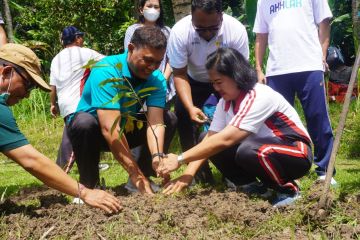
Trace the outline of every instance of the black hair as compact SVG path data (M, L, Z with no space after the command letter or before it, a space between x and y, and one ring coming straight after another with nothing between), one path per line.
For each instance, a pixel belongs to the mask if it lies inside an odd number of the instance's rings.
M156 25L157 26L161 28L165 27L164 18L163 8L162 5L161 0L159 0L160 13L159 17L155 23ZM148 0L139 0L138 11L139 11L144 8L145 4ZM140 23L145 23L145 19L143 15L141 14L139 14L138 21Z
M201 10L207 13L211 13L215 12L220 13L222 12L222 0L192 0L191 5L191 11L192 13L197 9Z
M144 26L139 28L135 30L130 42L136 46L137 47L149 47L157 49L166 49L167 44L167 40L165 35L158 26Z
M232 48L219 48L218 50L208 56L206 66L207 70L214 69L219 73L233 79L236 83L239 89L247 92L252 89L255 85L257 81L257 77L256 72L250 65L248 61L236 50Z

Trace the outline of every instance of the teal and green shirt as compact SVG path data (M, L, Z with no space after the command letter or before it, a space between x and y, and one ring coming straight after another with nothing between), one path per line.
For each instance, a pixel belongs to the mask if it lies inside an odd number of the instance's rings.
M0 152L4 152L12 150L25 145L29 144L28 140L25 137L20 131L18 127L14 117L11 110L10 109L7 105L5 100L0 95Z
M159 70L154 71L146 80L138 79L131 74L127 62L127 51L122 54L105 57L92 68L91 73L84 87L83 93L77 108L76 112L87 112L97 117L96 110L101 109L118 110L122 112L136 113L140 111L141 105L137 104L130 106L126 106L134 99L125 95L132 93L126 88L130 85L123 79L125 78L129 81L139 96L145 96L142 99L148 107L155 107L164 108L166 100L166 80ZM101 83L111 79L117 79L119 80L109 82L101 86ZM150 88L154 90L142 92L141 89L145 89ZM123 96L119 99L113 99L119 94Z

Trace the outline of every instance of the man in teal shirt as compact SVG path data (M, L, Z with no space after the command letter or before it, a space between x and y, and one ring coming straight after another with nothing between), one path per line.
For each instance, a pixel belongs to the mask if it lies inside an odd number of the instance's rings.
M76 112L71 118L68 128L69 137L72 143L80 175L80 182L90 188L94 188L99 182L99 172L98 165L101 151L110 149L114 156L129 174L130 179L135 187L142 193L153 194L149 181L143 171L149 172L151 165L150 159L145 163L136 163L130 149L146 143L152 158L152 165L154 170L164 156L163 149L165 132L163 114L166 98L166 80L158 69L166 50L166 38L159 28L153 27L143 27L136 30L127 51L123 54L105 57L93 68L84 88L83 93ZM144 116L138 116L142 106L137 103L131 106L126 105L134 99L125 97L112 101L118 94L129 94L132 86L139 95L150 94L142 99L146 102L146 112L149 125L145 123L142 129L135 128L133 132L118 135L120 128L119 123L113 132L112 127L115 121L120 118L120 122L124 122L127 114L136 115L136 118L146 119ZM109 82L104 85L100 83L110 79L120 79L116 82ZM153 88L151 92L141 92L140 89ZM131 86L124 80L125 78L130 82Z

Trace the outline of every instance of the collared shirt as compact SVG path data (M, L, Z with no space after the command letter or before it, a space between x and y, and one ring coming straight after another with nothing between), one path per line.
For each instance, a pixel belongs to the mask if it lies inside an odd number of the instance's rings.
M245 27L237 20L229 15L223 14L223 19L221 27L215 37L209 41L203 40L195 30L192 24L192 16L190 15L185 17L175 24L170 35L167 52L170 64L174 68L183 68L187 66L187 70L190 77L196 81L209 83L209 77L205 66L207 58L207 56L214 52L218 47L230 47L238 50L247 60L249 56L248 36Z
M309 71L324 70L322 59L323 55L318 33L318 26L324 19L333 17L327 0L259 0L258 2L256 18L253 31L256 33L268 33L268 40L269 54L266 71L266 76L273 76L291 73Z
M234 103L225 101L222 98L218 103L209 131L219 132L228 125L253 133L249 138L254 139L269 137L279 137L279 138L291 141L302 141L306 143L311 143L311 140L296 111L284 98L284 97L269 87L265 85L257 83L251 91L247 92L242 92Z
M0 96L0 152L4 152L12 150L25 145L29 144L29 143L25 136L21 133L19 129L12 113L10 109L7 105L5 99L4 100L2 96Z
M97 117L96 110L101 109L118 110L122 112L127 112L136 113L140 110L141 106L137 104L127 107L125 106L135 99L124 96L119 99L113 99L119 94L131 93L122 86L129 86L127 82L123 79L125 78L130 82L140 97L150 93L150 95L143 98L144 103L146 100L146 106L163 108L165 107L166 93L166 81L165 79L159 70L154 71L146 80L138 79L131 74L127 62L127 50L124 54L109 56L104 58L93 68L84 88L82 97L77 108L76 112L88 112ZM115 82L110 82L101 87L100 85L103 81L116 78L119 81ZM153 87L157 89L149 92L139 93L140 89L151 88Z

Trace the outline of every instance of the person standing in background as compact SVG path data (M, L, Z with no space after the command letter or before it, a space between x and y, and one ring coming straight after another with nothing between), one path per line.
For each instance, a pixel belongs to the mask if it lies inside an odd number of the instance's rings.
M312 139L314 146L314 162L317 166L316 171L320 180L324 180L331 154L333 143L333 135L328 113L325 91L324 76L324 71L328 68L326 62L326 55L329 44L330 36L330 19L332 16L327 0L298 0L294 1L286 0L282 1L274 0L258 0L257 12L253 31L256 33L255 53L256 67L258 77L258 81L266 83L275 90L283 95L290 104L294 105L295 94L299 99L303 108L309 133ZM263 60L267 45L269 48L269 56L267 61L266 74L266 79L262 70ZM336 180L332 179L332 184L336 184Z
M61 167L65 167L67 163L75 162L70 158L74 158L73 149L66 130L66 124L68 116L75 112L81 96L84 85L90 73L90 69L82 68L91 60L99 60L103 58L103 55L91 49L83 47L85 33L72 26L68 26L62 31L61 41L64 48L54 57L51 63L50 83L51 89L50 97L51 101L50 112L53 117L56 117L59 113L64 120L65 124L61 143L56 163Z

